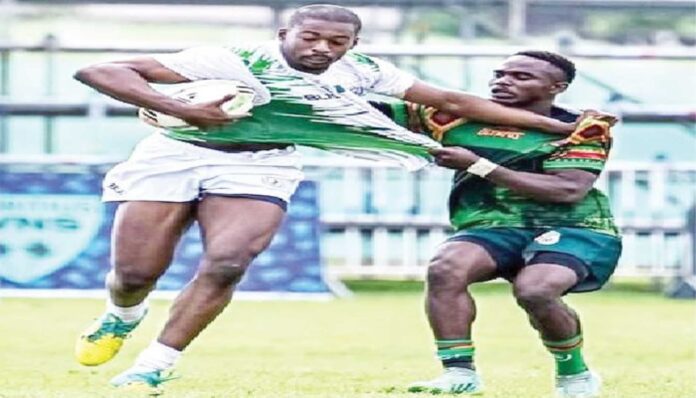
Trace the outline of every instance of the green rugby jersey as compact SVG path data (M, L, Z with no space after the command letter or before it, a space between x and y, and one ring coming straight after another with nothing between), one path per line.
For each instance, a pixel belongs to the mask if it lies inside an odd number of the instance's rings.
M607 196L593 187L582 201L573 204L543 203L515 193L509 189L459 169L455 174L449 201L450 221L455 230L474 228L511 227L531 228L565 226L591 229L598 232L618 236L618 230L614 223ZM459 146L464 147L496 163L517 171L540 173L550 170L579 169L598 174L602 171L611 146L597 142L559 147L551 144L561 138L557 135L535 131L493 126L471 122L463 122L436 137L445 146ZM401 125L409 125L409 113L405 104L394 102L386 110L384 106L377 106ZM573 121L578 116L559 108L554 108L551 116L564 121ZM422 129L429 122L423 120L423 108L418 111L421 119L419 123Z

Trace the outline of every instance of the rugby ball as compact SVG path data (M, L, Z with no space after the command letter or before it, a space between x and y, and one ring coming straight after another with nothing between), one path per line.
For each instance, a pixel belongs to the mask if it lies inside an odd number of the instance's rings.
M214 80L201 80L188 83L178 84L168 95L175 99L186 103L195 104L208 102L220 99L227 95L235 95L235 97L221 105L221 109L229 115L234 116L244 115L252 109L254 104L255 92L247 85L240 81L232 80ZM182 119L149 109L139 108L138 117L146 123L156 127L175 130L186 130L197 129L197 127L190 125Z

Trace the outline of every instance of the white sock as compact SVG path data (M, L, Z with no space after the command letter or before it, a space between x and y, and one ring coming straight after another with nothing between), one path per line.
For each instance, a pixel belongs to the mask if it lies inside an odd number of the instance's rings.
M107 312L117 316L123 321L127 323L130 323L138 321L143 318L147 310L148 306L147 300L144 301L134 306L128 307L121 307L114 304L109 297L107 300Z
M157 370L164 370L173 367L183 352L170 347L156 341L153 341L147 348L140 353L136 360L135 364L131 369L138 372L149 372Z

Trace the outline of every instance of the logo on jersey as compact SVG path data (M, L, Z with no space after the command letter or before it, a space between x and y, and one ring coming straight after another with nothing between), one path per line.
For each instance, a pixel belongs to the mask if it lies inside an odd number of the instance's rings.
M304 97L307 101L317 101L328 100L339 99L341 98L337 95L333 93L329 92L324 92L326 93L318 94L305 94Z
M508 139L517 140L524 136L526 134L520 131L502 130L498 130L487 128L483 128L476 134L479 136L483 136L496 137Z
M535 238L535 241L540 244L547 245L552 245L558 243L560 239L561 235L559 232L555 231L549 231Z
M263 176L261 180L263 184L274 188L281 189L285 187L285 182L277 178L269 176Z

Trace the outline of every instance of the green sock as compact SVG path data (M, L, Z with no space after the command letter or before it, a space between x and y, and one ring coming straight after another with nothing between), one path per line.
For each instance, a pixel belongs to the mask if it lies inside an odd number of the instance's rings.
M583 336L580 334L572 338L561 341L542 341L547 349L553 354L556 364L556 374L560 376L574 375L586 371L588 368L583 358L582 351Z
M443 339L441 340L436 340L437 351L437 355L444 367L463 367L473 369L473 358L475 349L472 340L468 339Z

